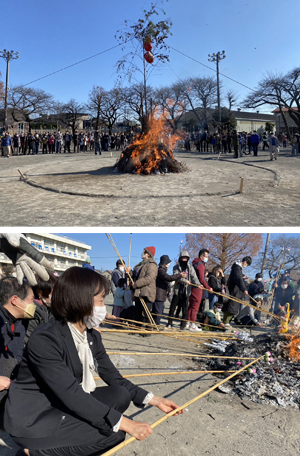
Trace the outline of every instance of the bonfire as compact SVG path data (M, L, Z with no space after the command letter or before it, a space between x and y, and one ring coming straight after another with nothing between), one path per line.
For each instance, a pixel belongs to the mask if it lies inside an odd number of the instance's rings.
M137 136L132 144L125 148L114 167L114 171L118 171L123 173L152 174L179 173L187 170L186 166L177 160L174 155L174 150L177 142L180 138L180 134L172 134L171 129L167 126L163 116L156 117L154 114L149 121L148 131Z

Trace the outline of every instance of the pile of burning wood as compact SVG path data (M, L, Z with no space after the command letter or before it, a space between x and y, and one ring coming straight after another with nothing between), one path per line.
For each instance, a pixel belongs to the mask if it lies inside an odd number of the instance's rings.
M124 150L113 168L115 172L143 174L147 175L152 174L180 173L186 171L187 167L176 159L173 152L177 142L180 138L180 136L172 133L164 121L162 117L156 119L154 115L149 124L148 131L136 137L133 143Z

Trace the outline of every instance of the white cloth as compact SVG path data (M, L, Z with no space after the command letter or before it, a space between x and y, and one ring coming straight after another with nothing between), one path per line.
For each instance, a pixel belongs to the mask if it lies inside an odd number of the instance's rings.
M96 384L93 375L95 371L93 356L88 343L87 334L86 329L83 334L72 324L68 322L69 329L70 329L79 358L82 364L83 372L82 381L81 386L85 392L89 393L93 392L96 388Z
M149 392L144 399L142 403L143 406L146 406L154 396L155 395L151 392ZM122 415L120 419L113 428L113 432L118 432L120 428L121 422L123 415Z

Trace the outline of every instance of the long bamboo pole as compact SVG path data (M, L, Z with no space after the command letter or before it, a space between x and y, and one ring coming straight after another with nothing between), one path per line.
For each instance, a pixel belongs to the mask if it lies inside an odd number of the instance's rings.
M227 382L234 377L239 374L252 365L257 362L265 356L263 354L261 357L257 358L251 362L247 365L235 372L225 379L219 382L215 385L186 403L174 410L167 414L157 421L150 426L153 429L166 420L180 411L186 408L203 397L204 397L223 384ZM135 437L130 437L130 438L103 454L103 456L110 456L126 446L135 440Z
M130 233L130 238L129 251L128 266L129 267L130 267L131 253L132 236L132 233Z
M108 239L113 247L119 258L125 269L126 267L114 241L110 233L106 233L106 235ZM143 306L145 312L151 324L153 324L156 328L157 330L157 326L155 323L151 314L151 313L146 305L145 301L141 298L140 299L140 300ZM134 283L134 282L130 273L129 272L127 273L132 283Z
M188 357L203 358L207 358L220 359L218 358L227 359L234 359L253 360L257 358L249 357L231 357L219 355L220 356L213 355L209 355L178 353L165 353L157 352L159 353L151 352L129 352L125 351L121 352L117 352L111 351L112 352L107 352L108 355L150 355L160 356L177 356Z
M124 375L123 378L147 377L157 376L176 375L183 375L193 373L193 374L206 373L204 374L211 373L228 373L236 372L233 370L229 370L227 371L223 370L217 371L213 370L209 371L202 370L196 371L190 370L188 371L183 371L181 372L173 371L158 373L150 373L136 374ZM94 380L101 380L101 377L94 377Z

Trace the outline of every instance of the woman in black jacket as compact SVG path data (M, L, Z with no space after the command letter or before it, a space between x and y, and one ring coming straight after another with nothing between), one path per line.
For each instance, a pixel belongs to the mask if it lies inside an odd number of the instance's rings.
M158 274L156 280L156 296L152 311L154 315L153 316L154 321L156 325L160 325L161 317L158 315L162 315L164 310L164 304L167 298L168 293L168 289L171 282L180 280L182 278L186 278L187 274L183 272L176 274L170 276L167 272L168 268L170 265L171 261L167 254L160 257L160 263L158 269Z
M211 273L208 274L208 283L211 288L216 292L225 294L224 287L226 283L225 277L222 269L220 265L216 265L213 269ZM219 296L212 293L209 293L208 297L209 299L209 309L212 310L214 309L214 304L217 302L223 304L223 298Z
M109 290L109 283L103 276L90 269L73 267L64 272L55 285L53 290L51 304L54 319L36 329L29 339L16 380L11 384L5 410L4 423L5 428L12 436L15 442L25 449L23 454L34 456L78 456L99 455L123 441L127 432L139 440L146 438L153 432L148 423L136 422L122 416L132 400L136 406L153 405L167 413L177 408L176 404L169 400L155 396L123 378L107 356L102 342L100 332L95 329L105 317L106 313L104 298ZM96 387L94 377L99 375L108 386Z

